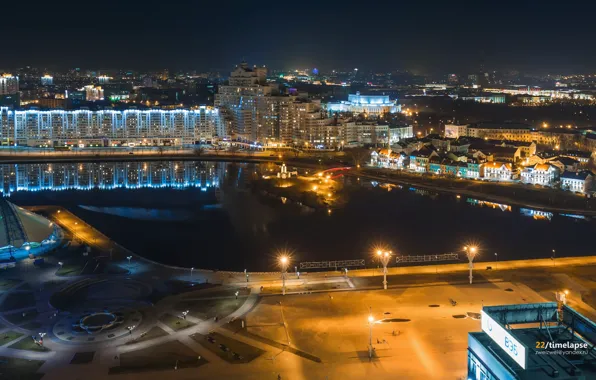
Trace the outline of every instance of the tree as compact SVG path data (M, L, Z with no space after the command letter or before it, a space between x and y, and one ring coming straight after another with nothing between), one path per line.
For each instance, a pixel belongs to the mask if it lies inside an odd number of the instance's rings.
M239 146L235 145L231 145L228 150L233 154L234 154L240 150Z
M198 157L202 156L205 152L205 148L201 146L200 146L193 148L193 154Z
M351 159L353 166L357 166L361 165L370 159L370 150L365 148L352 148L348 150L346 150L346 153L350 155L349 156Z

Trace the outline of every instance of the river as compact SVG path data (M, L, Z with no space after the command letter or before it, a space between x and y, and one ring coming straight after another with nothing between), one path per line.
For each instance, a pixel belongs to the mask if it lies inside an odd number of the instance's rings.
M348 177L333 178L338 187L332 198L343 200L330 207L312 208L299 205L296 201L255 190L255 183L262 183L264 175L274 176L280 169L272 164L249 164L189 161L148 162L70 163L58 164L2 164L0 189L9 200L19 205L62 205L128 249L153 260L176 266L229 270L276 270L276 256L281 252L291 252L293 266L301 262L358 259L364 259L373 266L371 258L374 247L385 247L397 255L431 255L455 252L463 259L462 246L473 243L479 247L478 261L552 257L570 256L593 255L595 221L588 217L545 213L507 205L500 205L466 197L395 186Z

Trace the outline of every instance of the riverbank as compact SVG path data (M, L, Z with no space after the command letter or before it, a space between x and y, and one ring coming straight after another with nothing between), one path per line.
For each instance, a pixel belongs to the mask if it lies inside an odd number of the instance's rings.
M491 182L454 179L417 175L380 169L364 169L356 175L360 178L382 182L413 186L422 189L471 197L502 204L525 207L547 212L571 214L579 214L589 216L596 216L596 200L560 190L513 183Z

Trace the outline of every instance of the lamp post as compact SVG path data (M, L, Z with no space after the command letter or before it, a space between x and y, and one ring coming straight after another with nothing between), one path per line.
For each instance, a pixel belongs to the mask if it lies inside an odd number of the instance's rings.
M190 269L191 283L193 280L193 275L194 267L191 267Z
M464 250L466 253L469 263L469 283L472 284L473 280L473 261L477 253L478 249L476 246L464 246Z
M371 313L368 317L369 327L369 359L372 359L373 348L372 343L372 327L374 322L374 318Z
M496 266L497 271L498 269L498 254L495 252L494 256L495 254Z
M130 268L132 256L127 256L128 264Z
M182 314L184 320L186 320L186 317L189 312L189 310L185 310L187 311L183 311Z
M39 343L40 341L40 346L43 346L43 337L47 334L44 332L40 332L39 334L40 338Z
M554 249L552 249L552 254L551 258L553 262L553 266L555 266L556 252L556 250Z
M74 225L74 229L75 241L77 238L77 232L78 222L75 222Z
M384 290L388 289L387 288L387 266L391 257L391 251L376 250L376 254L378 258L383 265L383 275L384 277L383 282Z
M288 257L284 255L280 257L279 261L281 269L282 279L282 295L285 295L286 289L285 285L286 277L286 273L289 262L289 261Z

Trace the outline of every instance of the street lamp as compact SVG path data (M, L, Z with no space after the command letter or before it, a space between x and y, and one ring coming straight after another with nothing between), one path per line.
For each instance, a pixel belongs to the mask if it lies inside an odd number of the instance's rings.
M236 291L235 294L235 299L237 300L238 299L239 291Z
M193 275L194 267L191 267L190 269L191 283L193 279Z
M473 261L479 249L475 246L464 246L464 251L465 251L468 258L469 264L469 281L471 285L473 281L473 272L472 274L473 268Z
M369 327L369 359L372 359L373 348L372 343L372 328L374 321L374 317L370 313L368 317Z
M40 337L40 346L43 346L43 338L46 334L45 332L41 332L39 333Z
M392 251L384 251L380 249L376 251L376 254L378 258L383 265L383 274L384 278L383 280L383 284L385 291L387 288L387 266L389 262L391 255Z
M282 295L285 295L286 290L285 286L286 276L286 272L289 262L289 260L287 256L284 255L280 257L279 261L281 269L282 279Z
M129 266L130 268L132 256L127 256L128 264L129 262Z
M189 312L189 310L185 310L187 311L183 311L182 314L184 320L186 320L186 317Z
M495 254L496 266L497 271L498 269L498 254L495 252L494 256Z
M552 249L552 254L551 258L553 262L553 266L555 266L556 252L556 250L554 249Z

